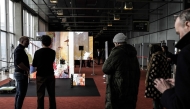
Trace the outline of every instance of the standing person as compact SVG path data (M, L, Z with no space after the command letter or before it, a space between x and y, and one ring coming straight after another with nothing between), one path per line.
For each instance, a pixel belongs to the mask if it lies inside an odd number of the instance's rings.
M29 67L30 69L29 64L29 62L28 57L25 51L25 48L28 47L29 43L29 41L28 37L24 36L22 36L19 40L20 44L17 47L14 52L14 65L15 69L14 76L16 80L17 84L16 88L15 103L15 109L21 109L23 104L24 99L27 91L28 85L28 81Z
M174 46L181 50L178 55L177 62L176 74L175 79L168 79L164 80L163 78L159 79L155 79L154 84L155 82L155 87L162 93L161 102L166 109L190 109L190 104L189 106L190 100L190 9L189 9L182 11L177 17L175 21L175 29L177 34L179 35L180 39L176 45Z
M36 78L37 90L37 109L44 109L44 102L45 90L46 88L49 96L49 101L50 105L49 109L56 109L55 92L55 79L53 65L55 59L55 55L56 55L55 51L50 48L50 46L52 42L51 37L47 35L43 35L42 38L42 45L43 47L35 52L32 66L37 68Z
M172 54L172 53L168 51L168 47L164 45L162 46L162 50L164 54L167 58L167 60L171 65L175 62L174 58L175 58L174 54Z
M171 72L170 65L162 51L162 48L158 45L152 45L151 50L150 60L148 65L146 77L145 84L146 89L145 92L145 97L148 98L152 98L153 100L153 109L163 109L163 107L161 103L160 102L161 94L154 86L154 82L152 81L156 78L162 78L166 79L171 77Z
M98 61L98 65L100 65L101 53L100 49L97 49L96 56Z
M113 40L113 42L115 45L115 46L112 50L109 56L104 63L102 69L104 73L108 75L107 78L108 82L107 80L106 94L105 109L135 109L137 100L139 83L140 75L140 69L137 57L137 52L134 47L126 43L127 38L123 33L120 33L116 34Z
M101 52L102 64L105 62L105 49L103 48Z

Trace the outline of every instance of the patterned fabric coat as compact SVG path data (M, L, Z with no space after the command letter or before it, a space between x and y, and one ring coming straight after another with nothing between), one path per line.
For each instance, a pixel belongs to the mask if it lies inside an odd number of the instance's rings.
M124 44L126 45L121 45L114 48L111 52L108 58L105 62L102 68L104 73L108 75L108 80L106 90L106 102L105 100L106 105L105 108L108 109L134 109L136 108L136 104L138 93L139 82L140 76L140 71L139 64L137 58L137 53L134 47L128 44Z
M148 66L146 78L145 83L146 88L145 93L145 97L147 98L160 99L161 95L161 94L154 86L154 79L159 78L165 78L163 79L171 78L171 71L169 62L168 62L166 57L161 53L163 52L156 52L151 58L151 59Z

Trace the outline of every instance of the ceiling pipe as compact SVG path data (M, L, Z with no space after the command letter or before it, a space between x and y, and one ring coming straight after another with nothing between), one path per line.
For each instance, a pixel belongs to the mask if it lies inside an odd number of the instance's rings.
M136 14L149 15L162 15L162 13L108 13L112 15L117 14L124 14L122 15L127 14Z
M87 17L92 17L96 18L103 17L108 17L106 16L56 16L60 18L63 17L82 17L80 18Z
M164 0L160 1L155 1L149 0L151 1L146 0L148 1L140 0L115 0L118 2L145 2L158 3L183 3L183 1L162 1Z
M102 23L108 23L106 22L60 22L63 23L95 23L93 24ZM116 22L119 23L127 23L125 22ZM112 24L113 24L113 23L112 22Z
M99 26L101 25L93 26L74 26L70 25L70 27L89 27L87 28L94 27L103 27L107 25L103 25ZM117 26L108 27L108 28L119 27L129 27L127 25L125 26L121 25L117 25Z
M123 10L125 9L115 8L52 8L55 10L61 10L59 9L66 10L74 10L72 9L79 10ZM132 9L135 10L142 10L140 11L145 10L156 10L154 9ZM163 9L159 9L157 10L161 10ZM128 10L127 9L127 11L128 11Z

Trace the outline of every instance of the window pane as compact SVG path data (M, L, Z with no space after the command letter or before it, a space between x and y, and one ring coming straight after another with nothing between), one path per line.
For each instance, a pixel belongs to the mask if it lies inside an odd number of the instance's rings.
M26 16L26 35L28 38L29 34L29 13L27 11Z
M9 31L12 32L13 32L13 2L10 0L9 1Z
M5 0L1 0L0 6L1 10L0 8L1 13L0 11L1 19L1 25L0 25L2 30L6 30L6 18L5 5Z
M7 61L7 53L6 50L7 52L6 47L6 33L5 32L1 32L1 60L3 61ZM2 62L2 67L7 67L7 62Z
M10 56L9 62L12 62L8 65L11 66L14 64L12 63L14 59L12 58L14 57L13 54L15 48L14 43L14 35L13 34L9 34L9 38L10 36L9 41L10 42L8 47L11 48L8 50L10 50L9 54L10 52L9 56Z

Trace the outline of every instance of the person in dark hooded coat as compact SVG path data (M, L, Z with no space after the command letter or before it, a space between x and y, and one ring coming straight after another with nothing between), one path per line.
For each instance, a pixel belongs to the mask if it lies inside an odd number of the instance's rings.
M115 46L112 50L109 56L104 63L102 69L105 74L107 74L107 80L106 94L105 109L135 109L137 100L139 83L140 77L140 70L139 63L137 57L137 53L136 49L132 46L126 43L126 41L127 37L122 33L117 33L119 34L116 34L113 40Z

